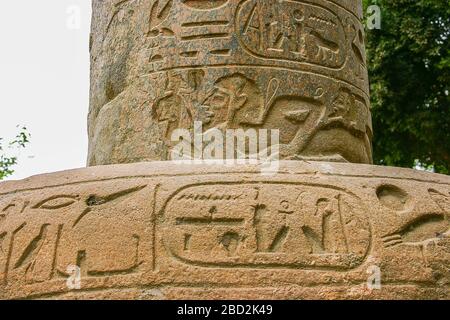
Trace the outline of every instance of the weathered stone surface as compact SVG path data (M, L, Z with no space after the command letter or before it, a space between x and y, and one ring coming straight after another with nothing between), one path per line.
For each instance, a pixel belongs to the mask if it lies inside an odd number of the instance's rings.
M280 129L281 156L286 160L273 176L258 165L200 165L160 162L95 167L32 177L22 181L0 183L0 299L30 298L69 299L450 299L450 177L403 169L354 164L299 161L294 159L310 159L371 163L371 124L361 7L361 2L352 0L125 0L109 1L93 0L91 99L89 119L89 165L167 160L172 146L171 136L175 129L192 129L194 121L202 121L205 129ZM369 289L367 282L379 272L382 287Z
M364 31L361 22L361 1L349 0L320 0L298 1L260 0L216 0L212 1L180 0L101 1L93 0L91 100L89 120L89 165L96 165L169 159L173 129L190 128L195 120L204 122L205 129L248 128L281 129L282 159L324 159L364 163L372 163L371 144L372 134L364 42Z
M273 299L293 299L308 298L331 299L360 298L364 299L417 298L449 299L450 271L450 177L404 169L364 165L317 162L286 161L281 163L279 172L271 176L262 175L258 166L187 165L159 162L89 168L33 177L22 181L0 183L0 298L133 299L230 299L234 298ZM366 283L375 265L381 272L381 290L368 290ZM70 289L66 283L75 265L81 270L81 289Z

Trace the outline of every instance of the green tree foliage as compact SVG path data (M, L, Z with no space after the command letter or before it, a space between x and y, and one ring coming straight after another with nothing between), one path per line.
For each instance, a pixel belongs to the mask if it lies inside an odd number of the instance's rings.
M450 174L450 99L449 95L450 75L450 0L364 0L365 7L375 4L381 8L382 14L381 30L367 30L367 45L369 74L371 83L371 94L375 137L374 142L374 159L376 164L411 167L418 163L437 172Z
M8 155L7 151L17 150L20 149L25 148L28 143L29 143L30 135L27 131L26 127L22 127L17 135L14 140L10 142L4 147L2 138L0 138L0 181L14 173L13 167L17 164L17 157Z

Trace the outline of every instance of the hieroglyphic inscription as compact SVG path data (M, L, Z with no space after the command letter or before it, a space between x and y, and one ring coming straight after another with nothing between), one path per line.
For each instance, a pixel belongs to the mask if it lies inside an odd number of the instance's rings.
M343 26L336 14L323 7L291 1L266 1L249 0L242 2L238 9L237 17L238 31L242 45L255 55L267 59L277 59L312 63L331 68L339 68L345 63L345 34Z
M370 142L372 135L370 112L365 99L349 89L341 88L335 96L332 92L326 92L320 84L296 90L295 88L283 87L280 78L275 76L260 79L248 77L243 73L234 73L217 79L213 83L206 68L185 71L170 71L158 78L163 84L152 108L153 117L159 124L159 130L165 141L169 146L172 133L177 129L192 129L193 121L201 121L205 129L216 128L224 131L231 128L263 128L272 129L283 128L280 133L280 143L289 150L288 156L300 155L307 147L316 134L322 130L340 129L348 132L365 145L365 150L356 146L360 152L354 154L359 158L358 162L366 162L370 160ZM329 100L333 100L329 106L325 103ZM346 158L346 154L341 154L341 158ZM340 154L337 149L334 154ZM348 143L349 150L352 144Z
M382 245L389 255L404 255L408 260L415 261L410 267L413 273L420 274L425 270L432 271L434 278L444 282L450 280L450 271L447 266L450 258L449 252L450 238L450 193L441 188L430 188L423 190L414 190L414 194L409 190L394 184L383 184L377 188L377 195L384 209L389 209L399 220L390 230L381 236ZM387 259L387 268L397 269L389 264L391 260ZM428 205L416 202L419 197Z
M280 268L324 268L351 269L362 263L366 255L371 242L371 233L368 221L358 199L344 190L318 186L308 186L284 184L249 184L217 184L185 188L175 194L165 207L164 240L167 248L175 256L186 263L205 266L250 267L255 268L269 266Z
M83 277L99 277L138 272L143 262L143 253L148 245L147 235L143 233L143 227L136 224L136 218L146 222L145 210L136 208L130 198L141 198L146 185L115 187L111 184L105 183L101 192L92 190L88 186L81 191L68 187L63 191L45 189L40 193L23 194L19 197L8 198L0 203L1 220L0 225L0 283L8 283L22 280L29 284L67 278L67 267L76 266L80 268ZM115 255L113 260L108 258L111 254Z
M205 1L180 2L176 1L160 0L151 2L147 35L151 38L149 45L150 62L154 66L148 70L158 71L189 66L238 65L245 65L257 67L272 66L284 67L293 62L302 64L289 68L307 71L309 65L339 70L344 67L354 74L354 80L367 82L364 43L364 32L360 23L351 12L330 4L328 7L310 2L306 3L298 1L252 0L215 2Z
M437 181L422 181L426 174L400 169L399 176L393 176L394 169L388 169L390 176L384 176L384 168L315 162L311 163L284 161L280 173L266 179L252 167L233 167L227 172L219 167L180 170L180 166L151 164L148 176L142 169L145 164L100 169L98 181L79 181L79 173L64 173L65 184L60 185L61 173L45 177L55 185L41 187L36 178L23 182L16 182L0 191L0 297L48 297L73 291L65 285L71 270L79 270L82 278L82 289L74 291L73 295L136 287L159 286L167 281L174 287L215 285L219 287L244 286L255 288L270 286L265 280L305 288L329 287L331 281L340 287L352 283L365 283L367 267L374 264L383 269L383 283L395 286L425 287L435 290L445 289L450 278L448 267L450 259L450 189L445 176L432 175ZM80 175L91 177L95 169L90 169ZM116 170L121 170L126 177L118 178Z

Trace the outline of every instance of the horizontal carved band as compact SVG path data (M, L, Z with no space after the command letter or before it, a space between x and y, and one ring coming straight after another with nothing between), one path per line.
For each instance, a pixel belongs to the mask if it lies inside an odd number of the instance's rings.
M294 162L282 162L279 173L263 176L257 166L234 166L230 167L155 163L90 168L35 177L21 182L0 183L0 298L85 297L108 296L143 298L182 298L189 294L203 298L226 297L262 297L269 291L279 292L273 298L283 298L291 292L290 298L319 298L313 288L320 287L322 292L330 297L351 298L366 294L372 297L388 298L401 291L404 298L431 297L448 299L450 248L450 177L406 170L358 165ZM383 288L371 293L366 290L367 272L374 266L380 268ZM66 286L74 267L80 270L81 288L75 289ZM210 288L204 292L195 288Z

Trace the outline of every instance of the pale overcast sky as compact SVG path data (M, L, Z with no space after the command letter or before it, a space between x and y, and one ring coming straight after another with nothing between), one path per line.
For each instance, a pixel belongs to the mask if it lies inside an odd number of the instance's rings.
M21 179L35 174L51 172L85 166L87 153L86 119L88 110L89 84L89 35L91 8L91 0L16 0L2 2L0 13L0 44L0 137L7 139L14 136L18 124L27 126L32 136L32 141L28 148L19 154L19 165L15 167L16 172L10 179ZM80 28L76 28L73 17L80 11Z

